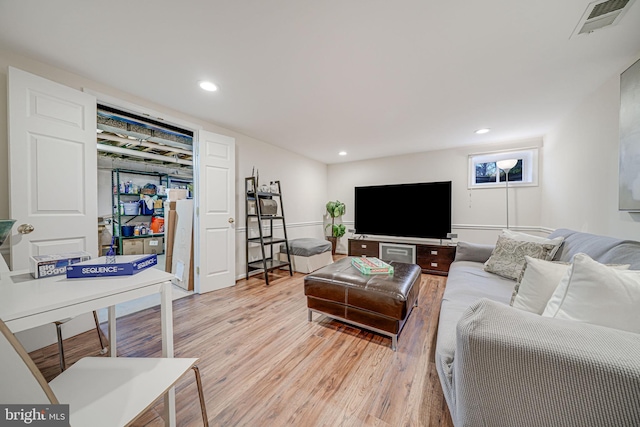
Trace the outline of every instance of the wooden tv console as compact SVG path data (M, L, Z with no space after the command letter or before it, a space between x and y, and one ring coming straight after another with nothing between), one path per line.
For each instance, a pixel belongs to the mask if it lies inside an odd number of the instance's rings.
M416 247L416 262L421 268L423 273L447 276L449 268L454 259L456 248L455 246L432 244L416 244L410 243ZM396 242L391 242L361 239L348 239L348 256L355 256L379 257L379 249L380 243L398 243Z

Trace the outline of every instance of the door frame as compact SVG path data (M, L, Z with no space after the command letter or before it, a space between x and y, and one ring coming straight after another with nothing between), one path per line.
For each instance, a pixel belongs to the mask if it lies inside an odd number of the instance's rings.
M171 116L143 106L129 102L113 96L102 93L86 88L82 88L82 91L91 94L96 97L98 103L111 107L116 108L129 113L140 115L148 115L150 119L159 119L163 122L180 127L195 133L203 128L202 126L183 120L175 118Z
M196 137L200 130L204 130L203 126L179 119L146 107L123 100L119 98L95 91L84 87L82 92L86 92L95 96L98 103L127 112L138 115L148 116L152 119L161 119L162 122L180 127L193 132L194 136L193 140L194 144L198 141ZM200 265L200 249L198 245L194 245L194 265ZM192 146L194 162L193 169L195 182L196 176L198 158L195 148ZM200 293L200 284L198 279L194 277L194 292ZM194 225L198 224L196 209L194 209ZM198 200L194 200L194 205L198 204ZM198 193L194 191L194 199Z

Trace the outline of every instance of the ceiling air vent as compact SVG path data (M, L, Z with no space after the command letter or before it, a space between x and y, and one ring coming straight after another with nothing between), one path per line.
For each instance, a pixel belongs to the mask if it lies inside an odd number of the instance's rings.
M571 37L583 34L587 34L608 26L617 24L625 13L631 6L635 0L607 0L603 1L598 1L590 3L579 22Z

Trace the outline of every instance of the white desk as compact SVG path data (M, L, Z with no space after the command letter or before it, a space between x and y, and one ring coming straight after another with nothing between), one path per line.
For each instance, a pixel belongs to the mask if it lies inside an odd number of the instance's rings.
M161 296L162 357L174 357L173 336L171 282L172 275L156 268L150 268L132 276L126 276L82 279L67 279L64 275L34 280L27 271L9 272L0 273L0 317L14 333L103 308L108 306L110 355L116 357L116 328L115 305L124 302L156 293ZM175 390L171 388L165 397L165 421L167 426L175 426Z

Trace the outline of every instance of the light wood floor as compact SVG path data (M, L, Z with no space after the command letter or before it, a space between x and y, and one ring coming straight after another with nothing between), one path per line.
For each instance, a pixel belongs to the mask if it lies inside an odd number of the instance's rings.
M419 305L414 309L399 338L397 352L391 351L389 338L343 324L315 314L312 323L308 322L302 274L277 273L266 287L260 278L239 281L235 287L174 301L175 357L199 357L210 426L453 426L433 363L428 360L435 325L434 321L447 278L422 274ZM118 319L118 352L120 356L143 357L161 356L159 306ZM189 373L179 382L176 390L178 426L202 426L194 377ZM98 356L100 348L96 332L90 331L64 341L68 365L85 356ZM29 354L49 381L59 373L57 347L53 345ZM162 403L162 398L136 422L135 426L161 426Z

